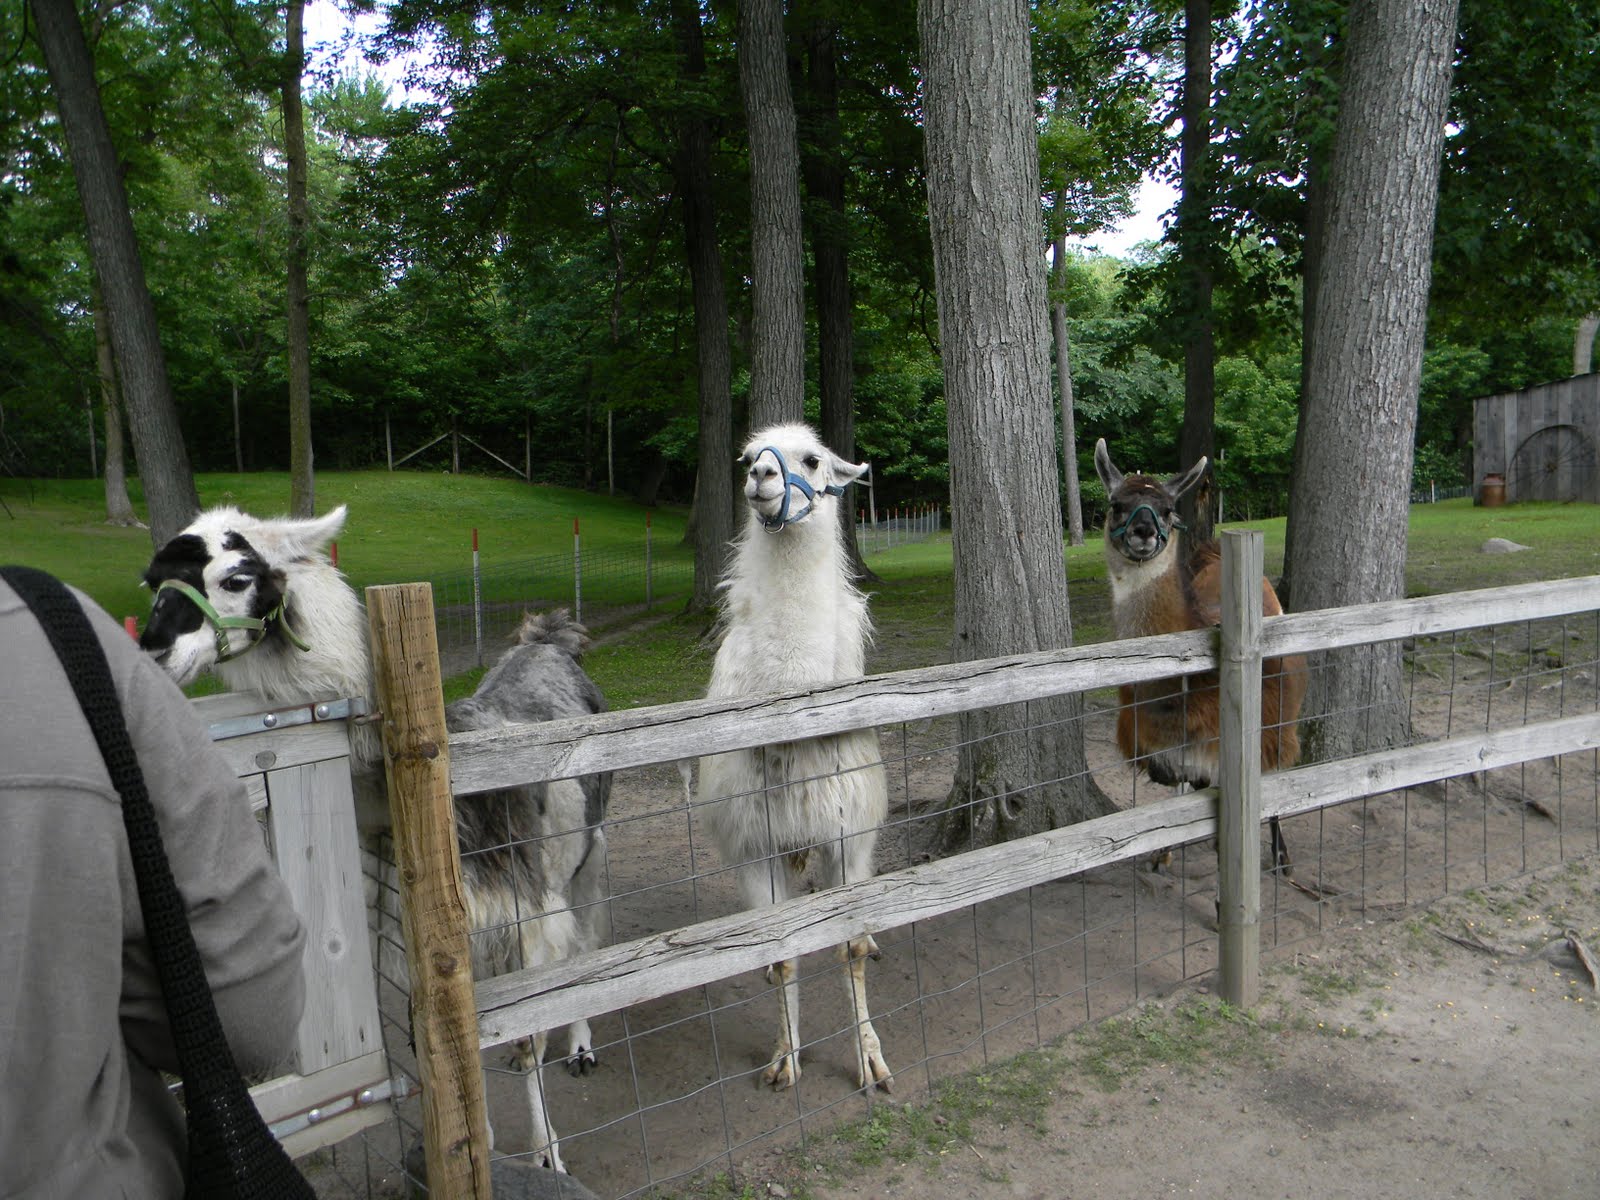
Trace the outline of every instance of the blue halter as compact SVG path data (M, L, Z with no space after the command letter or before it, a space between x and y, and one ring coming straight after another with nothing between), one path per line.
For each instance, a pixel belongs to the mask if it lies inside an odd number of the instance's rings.
M752 463L767 453L773 454L784 481L781 509L772 517L761 517L763 529L770 533L778 533L789 525L801 521L811 513L816 501L816 491L806 479L790 471L783 455L776 447L768 445L759 450ZM807 501L805 507L798 512L790 515L791 488L796 488L803 492ZM827 484L822 490L826 495L843 496L844 487L836 484Z
M1110 531L1111 539L1124 542L1127 528L1141 511L1149 511L1157 531L1158 554L1165 549L1169 539L1168 529L1152 505L1146 503L1136 506L1123 523ZM1171 528L1181 531L1186 528L1181 521L1174 517Z

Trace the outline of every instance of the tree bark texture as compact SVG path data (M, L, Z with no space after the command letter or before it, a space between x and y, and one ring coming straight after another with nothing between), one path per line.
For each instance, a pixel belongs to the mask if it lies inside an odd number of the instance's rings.
M1084 530L1076 448L1074 399L1070 360L1070 345L1065 298L1067 279L1065 233L1060 233L1053 241L1053 297L1050 307L1061 424L1063 488L1066 500L1067 536L1070 546L1084 545ZM1057 211L1064 206L1064 193L1057 193Z
M1306 201L1302 258L1302 295L1301 308L1302 332L1300 382L1300 406L1303 413L1306 398L1310 393L1310 366L1316 330L1317 289L1320 280L1330 200L1325 158L1313 149L1307 161ZM1295 521L1286 521L1284 569L1276 588L1281 605L1288 611L1295 610L1293 568L1296 557L1294 547L1297 531ZM1298 436L1298 427L1292 454L1290 484L1291 497L1295 491L1295 482L1304 470L1304 457L1309 451L1309 444Z
M693 525L695 573L691 609L704 610L713 606L735 529L729 320L711 169L711 131L704 113L686 116L679 131L680 143L674 172L683 210L685 246L695 315L699 417L697 473ZM704 41L698 6L690 0L674 0L673 17L686 82L698 91L706 73Z
M805 347L803 249L796 116L789 82L782 0L740 0L738 22L740 80L749 134L753 317L749 417L751 431L776 423L803 419Z
M807 197L814 280L813 293L817 316L821 432L824 443L844 460L856 461L853 395L854 354L852 300L848 264L849 237L845 201L846 177L842 162L837 65L837 27L830 21L817 21L806 33L807 74L802 108L801 169ZM859 579L872 577L861 556L856 535L856 507L850 494L838 507L842 538L853 575Z
M1590 373L1592 369L1592 357L1597 331L1600 331L1600 315L1590 314L1580 319L1575 337L1573 374L1576 376Z
M311 413L309 325L307 167L301 87L305 58L303 31L304 3L297 0L287 5L287 44L282 92L288 196L287 301L288 409L290 437L291 515L310 518L315 512L315 485Z
M1457 14L1457 0L1359 0L1352 4L1328 194L1327 221L1315 291L1314 327L1297 439L1297 468L1291 495L1293 606L1300 611L1403 597L1413 442L1422 363L1434 224ZM1402 667L1397 645L1330 653L1311 676L1307 757L1326 759L1400 743L1408 736Z
M113 525L131 527L140 525L127 490L126 465L123 424L116 378L114 357L103 303L97 303L94 320L98 385L103 406L106 443L104 482L107 522Z
M1178 206L1178 238L1180 250L1181 310L1185 315L1185 402L1176 470L1186 470L1203 455L1215 459L1215 360L1212 257L1214 249L1211 155L1212 30L1211 0L1185 0L1185 69L1183 91L1183 128L1180 147L1181 195ZM1215 490L1213 474L1179 500L1179 509L1193 545L1213 537Z
M118 161L104 114L92 60L75 5L69 0L30 0L38 42L44 53L85 218L88 241L108 323L112 348L145 493L153 542L159 547L188 524L200 505L170 386L154 308L147 285Z
M919 11L924 76L929 202L950 450L955 593L955 661L1071 645L1054 456L1054 418L1047 372L1045 267L1029 42L1029 10L1025 0L921 0ZM1068 698L964 715L961 724L962 749L946 825L947 844L1016 837L1110 811L1111 805L1088 777L1083 747L1081 699Z

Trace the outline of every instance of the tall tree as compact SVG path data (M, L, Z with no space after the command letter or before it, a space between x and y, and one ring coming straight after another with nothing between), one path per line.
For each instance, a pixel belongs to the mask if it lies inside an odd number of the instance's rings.
M1215 235L1212 217L1211 114L1212 92L1212 0L1185 0L1184 68L1180 154L1181 193L1177 208L1177 235L1180 264L1180 308L1185 316L1184 355L1185 403L1179 443L1179 465L1185 469L1203 456L1215 459L1215 342L1213 310ZM1179 499L1180 515L1196 544L1212 537L1214 488L1204 482Z
M1327 221L1315 259L1320 265L1290 504L1292 605L1300 611L1403 597L1412 460L1431 270L1432 241L1457 15L1457 0L1355 0L1350 7L1336 131L1329 170ZM1408 735L1400 649L1397 644L1329 653L1322 669L1313 672L1307 745L1312 755L1325 759L1400 742Z
M750 377L749 423L752 430L777 422L797 421L803 418L805 349L803 250L796 118L788 71L782 0L740 0L738 24L740 80L749 131L753 331Z
M126 459L121 408L117 392L114 356L102 305L97 305L93 318L94 322L97 378L103 407L106 442L104 488L108 524L122 526L136 526L140 524L128 494L126 475Z
M1054 424L1047 371L1046 304L1038 154L1026 0L921 0L918 11L924 74L929 205L949 434L955 591L954 658L958 661L1068 646L1072 637L1054 463ZM1064 698L963 715L961 760L948 802L947 843L1013 838L1111 811L1112 806L1088 776L1083 742L1081 697Z
M315 515L315 488L311 410L308 250L309 211L307 196L307 164L301 87L305 58L303 31L304 0L290 0L286 7L286 45L282 91L288 210L287 273L287 319L288 409L290 439L291 515L309 517Z
M1077 464L1077 442L1066 301L1067 275L1065 229L1058 231L1052 242L1052 268L1050 312L1060 413L1063 486L1066 499L1067 538L1070 546L1084 545L1084 529L1080 487ZM1058 206L1064 203L1064 197L1057 193Z
M695 574L691 608L710 609L734 533L734 506L730 352L728 336L728 313L711 165L711 132L705 102L707 66L699 6L692 0L673 0L672 17L680 51L683 91L693 99L679 122L679 144L674 166L680 200L695 319L698 426L696 496L694 520Z
M146 282L132 220L84 32L73 0L29 0L54 92L83 209L90 248L110 328L111 343L149 510L151 536L158 547L180 531L199 509L198 495L174 404L154 309Z
M846 176L839 109L837 21L819 14L803 34L805 71L802 107L801 170L809 205L807 213L812 254L819 365L818 382L823 442L846 461L855 462L854 335L848 256L848 219L846 209ZM861 555L856 536L856 510L853 504L839 504L842 540L855 578L873 578Z

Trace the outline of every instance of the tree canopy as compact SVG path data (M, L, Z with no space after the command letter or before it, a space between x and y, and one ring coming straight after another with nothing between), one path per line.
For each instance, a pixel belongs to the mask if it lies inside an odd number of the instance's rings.
M750 128L740 94L737 6L724 0L502 5L401 0L367 43L370 62L404 70L412 90L398 97L371 72L306 74L307 298L311 419L319 467L380 466L455 427L518 469L528 453L534 477L686 503L695 495L706 348L725 346L729 421L740 430L748 419L753 324ZM195 469L286 468L290 459L285 265L289 239L283 86L287 28L279 6L162 2L81 10L154 306L183 440ZM1577 320L1600 306L1600 227L1590 218L1600 191L1599 14L1546 0L1514 6L1464 0L1456 42L1415 453L1418 480L1464 483L1471 398L1565 375ZM835 201L802 190L806 230L805 412L821 419L816 247L839 248L846 266L856 456L871 460L879 505L949 498L944 390L928 225L917 31L911 6L889 0L789 0L783 26L801 160L837 171ZM1208 227L1216 372L1215 435L1224 515L1282 513L1299 389L1301 283L1308 204L1338 111L1342 0L1259 0L1214 21L1214 219ZM9 474L88 474L96 386L93 278L60 122L27 8L0 9L0 156L0 463ZM1090 235L1120 220L1142 175L1176 170L1184 23L1174 2L1040 1L1030 7L1044 237ZM1079 444L1107 435L1130 460L1175 469L1183 403L1184 351L1176 245L1152 245L1133 262L1080 256L1063 264ZM685 235L684 129L701 130L704 167L695 202L711 204L725 308L717 330L702 329ZM808 75L821 29L831 38L836 117L819 120ZM702 65L685 70L683 17L700 33ZM444 442L407 465L448 466ZM1089 519L1094 517L1094 472L1082 470ZM1542 46L1540 72L1524 69L1527 46ZM466 467L505 470L485 455Z

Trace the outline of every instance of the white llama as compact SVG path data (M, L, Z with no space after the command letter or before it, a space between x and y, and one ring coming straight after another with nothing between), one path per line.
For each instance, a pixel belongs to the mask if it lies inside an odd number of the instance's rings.
M325 553L344 525L343 505L319 519L257 518L228 507L208 510L157 552L143 578L155 597L150 619L140 641L181 685L213 669L231 690L255 691L271 702L291 702L359 696L375 702L367 619L361 601ZM602 822L612 780L605 774L456 798L455 810L472 940L473 973L480 978L546 962L600 946L607 921L606 848ZM587 643L584 628L559 611L525 619L514 644L486 674L474 695L446 706L446 721L451 733L604 712L604 700L577 662ZM368 852L375 854L375 831L387 823L381 737L375 724L352 723L357 798ZM563 1170L540 1079L547 1039L543 1033L516 1046L516 1063L527 1072L533 1143L548 1166ZM588 1021L569 1026L568 1070L586 1074L596 1063ZM395 914L386 911L379 919L386 927Z
M724 582L718 646L709 689L711 698L731 698L823 685L862 674L870 622L865 599L849 577L835 497L869 469L842 461L804 424L771 427L753 436L742 455L749 512ZM886 780L875 731L865 730L708 756L699 761L699 791L706 823L725 864L734 868L741 900L747 909L776 903L798 894L807 862L815 862L822 883L831 887L871 876L876 839L887 810ZM869 934L840 947L856 1029L858 1086L890 1089L891 1073L868 1015L864 959L878 950ZM768 980L779 985L781 1025L774 1055L762 1078L776 1089L794 1085L800 1076L797 962L791 959L769 967Z

